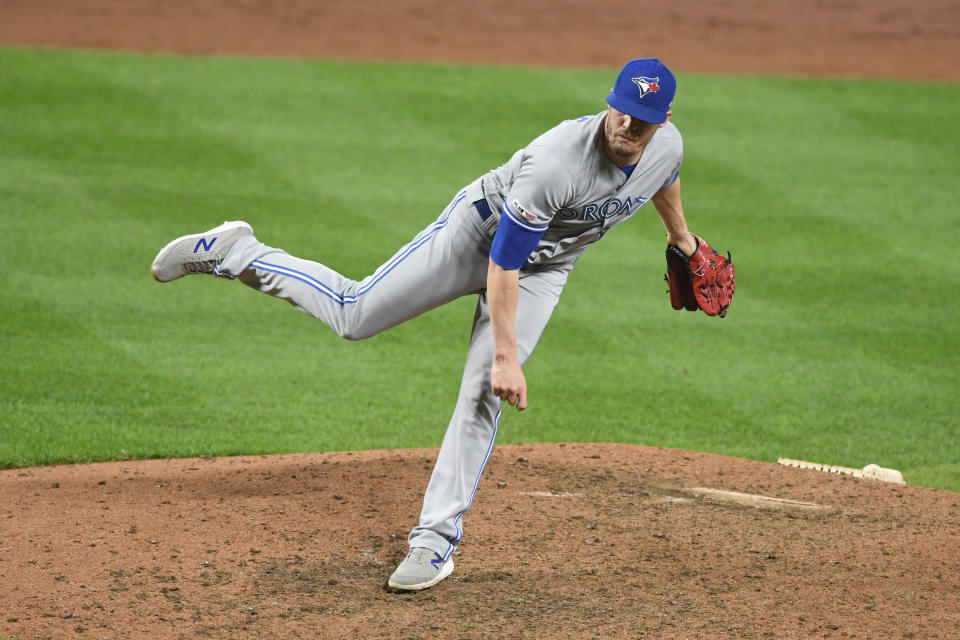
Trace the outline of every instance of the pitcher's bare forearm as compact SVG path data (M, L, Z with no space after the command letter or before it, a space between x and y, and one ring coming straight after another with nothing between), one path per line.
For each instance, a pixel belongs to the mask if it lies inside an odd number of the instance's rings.
M680 184L680 180L678 177L670 186L657 192L652 198L653 204L661 218L667 233L667 243L678 246L687 256L692 255L696 250L696 243L687 227L682 205Z
M519 293L519 270L504 270L491 259L488 268L487 293L494 343L494 355L491 373L491 384L494 394L520 410L524 410L527 404L525 379L517 357L516 334L516 312Z

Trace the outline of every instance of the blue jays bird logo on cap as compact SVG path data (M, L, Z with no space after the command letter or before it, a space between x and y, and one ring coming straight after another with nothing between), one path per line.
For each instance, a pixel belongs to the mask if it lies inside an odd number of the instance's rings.
M676 90L676 80L673 74L662 62L655 58L644 58L630 61L624 65L618 75L613 89L607 97L607 102L610 107L645 122L660 124L666 122Z
M641 99L649 93L659 91L660 88L659 83L659 77L654 78L646 77L635 77L630 79L636 84L640 92Z

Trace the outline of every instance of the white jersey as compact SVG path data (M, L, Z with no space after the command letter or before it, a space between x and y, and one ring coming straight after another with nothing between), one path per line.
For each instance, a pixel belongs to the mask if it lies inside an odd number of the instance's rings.
M606 116L605 112L564 122L536 138L526 147L516 152L507 163L482 177L484 196L495 215L511 215L514 221L532 231L546 230L539 243L527 259L527 264L554 264L574 261L586 247L595 242L611 227L629 218L659 190L668 186L676 179L683 156L682 139L678 130L669 122L655 133L629 177L605 153L603 128Z

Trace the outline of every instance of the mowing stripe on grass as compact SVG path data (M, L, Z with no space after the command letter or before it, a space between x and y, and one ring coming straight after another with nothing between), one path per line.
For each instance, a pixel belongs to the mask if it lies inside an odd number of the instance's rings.
M148 276L151 258L170 238L245 218L266 243L324 263L357 280L370 273L433 220L462 186L562 119L600 111L615 71L181 57L160 55L0 49L0 270L6 277L0 304L0 467L106 459L439 445L455 400L475 302L467 297L365 342L346 343L319 324L235 283L196 277L160 287ZM679 75L673 120L685 137L684 201L691 229L731 252L738 267L738 294L725 321L672 311L663 292L663 228L649 206L581 258L527 372L531 410L503 416L500 441L612 441L681 447L761 459L798 458L857 468L871 462L903 470L906 482L959 489L957 370L959 261L947 244L960 228L956 209L960 138L952 107L960 101L958 84L903 83L894 99L888 82Z

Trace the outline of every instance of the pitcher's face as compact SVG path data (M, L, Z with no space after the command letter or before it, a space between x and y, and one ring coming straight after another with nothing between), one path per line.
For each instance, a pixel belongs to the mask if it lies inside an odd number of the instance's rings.
M645 122L617 110L609 106L604 127L605 139L608 153L613 161L619 164L631 164L637 161L644 148L652 138L658 128L664 126L666 122L660 124Z

